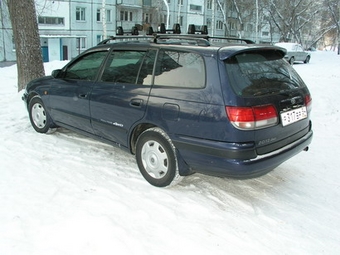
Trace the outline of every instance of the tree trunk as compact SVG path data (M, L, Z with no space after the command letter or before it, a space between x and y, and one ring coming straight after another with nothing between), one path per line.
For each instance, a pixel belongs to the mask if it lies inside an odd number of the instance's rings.
M18 0L7 0L10 17L11 20L16 51L18 78L18 91L22 90L29 81L31 80L45 75L40 44L37 20L34 0L16 1Z

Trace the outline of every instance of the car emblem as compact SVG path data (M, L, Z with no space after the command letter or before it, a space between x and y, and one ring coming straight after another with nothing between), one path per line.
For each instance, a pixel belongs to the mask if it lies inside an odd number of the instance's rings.
M294 98L291 99L291 104L295 104L296 103L296 99Z

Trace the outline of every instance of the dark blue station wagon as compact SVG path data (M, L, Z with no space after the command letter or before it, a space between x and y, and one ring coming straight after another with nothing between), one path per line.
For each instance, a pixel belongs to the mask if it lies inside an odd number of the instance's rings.
M174 37L163 35L153 39L122 42L104 43L87 50L69 63L63 69L53 71L52 75L31 81L27 86L23 98L27 105L31 123L36 132L45 133L56 127L64 127L121 147L136 155L136 160L141 173L148 182L156 186L163 187L174 183L183 176L198 172L211 175L239 178L250 178L262 175L272 170L286 160L303 150L307 150L313 135L310 118L311 106L311 96L305 84L296 72L283 58L285 53L283 48L250 44L227 43L212 39L207 36L203 38L178 36Z

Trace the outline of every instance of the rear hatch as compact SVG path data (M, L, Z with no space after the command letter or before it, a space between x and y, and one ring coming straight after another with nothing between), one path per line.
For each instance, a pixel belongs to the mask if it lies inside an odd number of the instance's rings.
M307 87L295 70L283 59L285 52L277 47L264 47L255 46L233 51L225 49L220 49L220 58L224 63L224 69L221 73L227 77L222 78L226 86L223 89L227 115L233 127L237 130L235 140L241 140L245 137L252 137L256 146L257 154L261 155L272 152L292 143L305 135L312 128L309 120L311 108L311 97Z

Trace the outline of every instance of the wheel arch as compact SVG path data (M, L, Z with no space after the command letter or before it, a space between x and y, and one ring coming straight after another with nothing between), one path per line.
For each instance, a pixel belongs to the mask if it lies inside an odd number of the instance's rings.
M29 93L27 97L26 104L27 110L29 105L29 104L32 99L33 98L37 96L40 98L41 98L39 94L37 92L33 91Z
M153 127L157 127L157 126L151 123L141 123L137 125L133 128L133 129L130 136L130 140L129 144L130 146L130 150L131 154L135 154L136 152L136 144L137 140L141 133L142 133L146 130Z
M134 155L136 154L136 144L139 137L145 130L152 128L157 127L161 129L165 132L167 131L163 128L151 123L141 123L137 125L133 128L133 129L130 136L130 153ZM175 152L177 157L177 162L179 170L179 174L182 176L186 176L195 173L195 171L186 163L181 154L177 148L175 148Z

